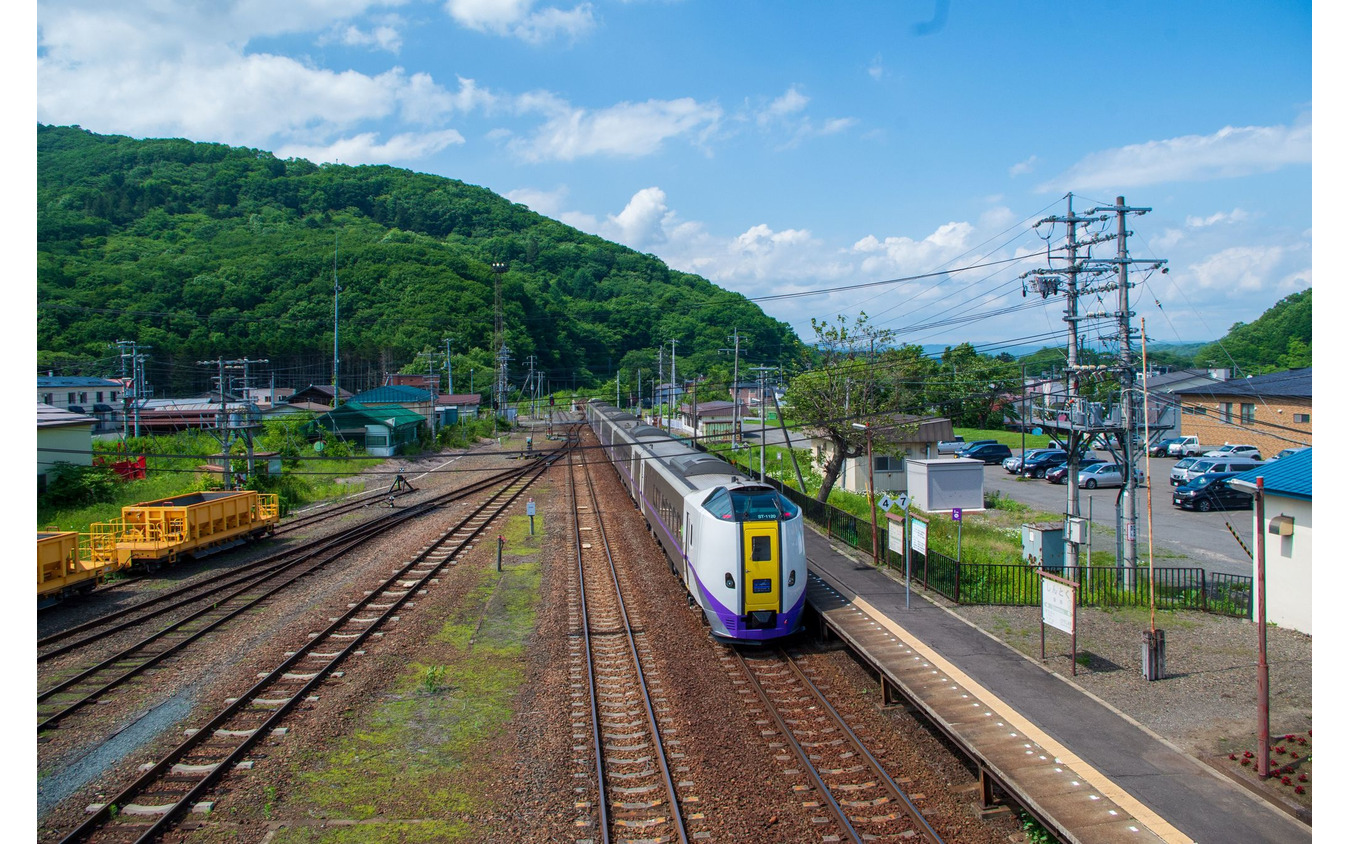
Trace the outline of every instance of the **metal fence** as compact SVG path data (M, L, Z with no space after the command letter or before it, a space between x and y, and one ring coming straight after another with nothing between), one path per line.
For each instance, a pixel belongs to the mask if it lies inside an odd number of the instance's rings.
M1121 607L1146 607L1152 605L1166 609L1187 609L1245 618L1252 617L1253 577L1213 573L1198 567L1154 567L1151 586L1148 568L1134 570L1113 566L1079 566L1045 569L1080 584L1078 592L1080 606ZM1037 568L1018 561L1002 564L961 563L932 549L925 555L911 550L910 571L912 580L956 603L1019 606L1038 606L1041 602L1041 581ZM765 479L801 508L805 518L823 529L828 536L870 554L874 546L871 520L858 517L815 499L772 478ZM903 572L905 564L903 556L887 550L883 527L876 541L884 564Z

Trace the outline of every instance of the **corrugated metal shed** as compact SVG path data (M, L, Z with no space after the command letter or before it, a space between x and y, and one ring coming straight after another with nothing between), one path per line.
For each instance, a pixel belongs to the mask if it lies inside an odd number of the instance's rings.
M362 392L353 396L351 401L365 405L389 403L393 404L412 403L423 403L431 401L431 393L426 390L404 385L386 385Z
M1266 492L1293 498L1311 501L1312 495L1312 449L1309 448L1278 460L1269 462L1259 467L1233 477L1232 482L1246 489L1254 489L1257 476L1263 477Z

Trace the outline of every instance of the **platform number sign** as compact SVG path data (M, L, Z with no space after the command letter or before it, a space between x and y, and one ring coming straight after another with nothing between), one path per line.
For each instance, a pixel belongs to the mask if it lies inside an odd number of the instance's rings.
M900 508L902 510L908 510L909 504L909 496L905 491L897 494L895 502Z
M893 505L893 501L889 495L885 495L879 500L878 504L883 511L889 511Z
M951 512L951 517L952 521L957 522L962 522L962 512L961 508L953 508Z

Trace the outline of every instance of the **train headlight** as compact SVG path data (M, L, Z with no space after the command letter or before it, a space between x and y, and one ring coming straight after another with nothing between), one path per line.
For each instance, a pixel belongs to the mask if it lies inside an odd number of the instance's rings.
M726 587L730 589L734 589L736 584L732 574L728 571L725 575L725 583Z
M795 569L790 571L788 582L789 587L795 586L796 576Z

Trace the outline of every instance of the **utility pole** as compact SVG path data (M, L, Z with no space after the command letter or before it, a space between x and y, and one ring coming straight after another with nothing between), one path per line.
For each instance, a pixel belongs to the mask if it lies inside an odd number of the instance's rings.
M140 346L134 341L118 340L115 345L119 346L123 380L125 380L127 359L130 358L132 371L130 392L126 391L124 383L123 398L124 402L123 431L124 439L128 416L133 419L133 437L139 437L139 418L140 400L145 392L144 387L144 364L146 357L142 352L154 348L150 346Z
M677 389L676 364L676 358L675 349L677 341L673 339L670 341L671 347L670 380L672 398L671 421L671 427L674 428L674 419L678 405L674 403L676 399L674 394Z
M494 413L505 414L505 355L508 350L505 348L501 292L501 277L508 270L508 264L502 260L490 263L494 274L494 325L492 349L498 357L498 373L494 379Z
M656 384L653 389L653 400L654 410L657 416L657 427L661 428L661 420L663 415L659 409L658 396L663 380L664 365L663 352L663 346L658 346L658 360L657 379Z
M761 422L760 431L760 479L763 480L765 476L765 457L766 445L765 441L766 431L765 384L765 377L767 372L774 371L775 367L758 366L751 369L757 373L760 398L759 407L759 414Z
M430 404L429 413L432 439L434 444L436 435L436 401L439 383L439 379L435 372L435 353L429 352L418 352L417 357L426 358L428 366L428 378L427 383L430 395Z
M451 357L451 345L452 337L446 337L444 340L446 347L447 386L447 394L454 394L453 383L453 375Z
M741 427L740 404L737 392L739 381L738 369L739 357L739 337L738 328L734 328L732 337L733 343L733 349L719 349L720 353L731 352L733 356L733 378L731 390L733 402L733 425L732 438L733 444L741 443Z
M226 369L246 371L248 363L269 363L265 360L240 359L227 361L222 357L215 361L198 361L197 365L208 366L216 365L219 373L216 378L220 401L220 409L217 415L216 437L222 446L221 458L223 474L223 485L226 490L234 489L234 479L230 461L231 446L236 432L241 433L246 442L248 467L247 471L250 478L253 470L252 459L253 445L251 427L247 424L235 426L230 423L226 401L226 395L229 385L226 376Z
M338 282L338 240L339 234L335 231L335 247L333 271L334 293L334 336L333 359L333 406L335 410L340 405L339 390L339 295L342 290Z
M1126 216L1131 213L1141 215L1153 209L1128 207L1123 196L1117 196L1115 205L1093 208L1088 213L1112 212L1116 217L1117 258L1112 261L1090 262L1113 267L1116 273L1117 305L1116 317L1119 348L1117 367L1120 386L1123 434L1121 438L1125 468L1128 474L1124 481L1120 505L1124 532L1120 565L1132 576L1137 566L1138 482L1135 467L1140 458L1147 460L1147 443L1143 443L1143 448L1135 448L1136 429L1139 424L1136 415L1135 367L1131 340L1140 333L1130 325L1134 312L1130 310L1129 290L1133 286L1128 277L1129 266L1133 263L1149 264L1156 269L1166 262L1156 260L1134 261L1129 258Z

